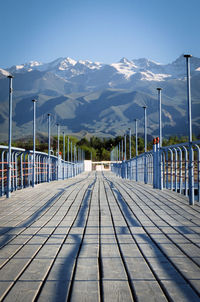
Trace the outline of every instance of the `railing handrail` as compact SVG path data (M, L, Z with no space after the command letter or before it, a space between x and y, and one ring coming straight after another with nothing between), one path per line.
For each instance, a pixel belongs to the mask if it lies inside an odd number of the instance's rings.
M35 187L35 184L57 180L70 178L76 176L84 171L84 165L83 160L71 162L65 161L60 157L51 155L45 152L36 151L13 147L11 149L11 159L9 164L8 158L8 154L9 150L8 146L0 145L0 196L5 194L9 199L10 193L18 189L22 189L29 186ZM11 180L9 184L8 180L8 171L12 172L11 173Z
M11 151L15 151L24 152L26 151L26 149L15 147L11 147ZM7 150L8 150L8 146L4 145L0 145L0 149Z
M112 165L112 171L122 178L127 178L131 180L142 181L146 184L147 183L152 184L154 189L161 189L166 188L180 193L184 193L187 197L189 195L189 204L193 206L195 198L194 195L196 189L197 195L197 199L200 203L200 160L199 162L200 154L200 140L194 141L190 143L186 142L178 144L160 147L159 140L153 145L153 150L141 154L128 160Z

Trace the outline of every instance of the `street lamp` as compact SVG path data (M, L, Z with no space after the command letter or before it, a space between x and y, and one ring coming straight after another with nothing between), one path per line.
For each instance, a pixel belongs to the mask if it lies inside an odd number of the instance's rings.
M135 119L135 139L136 153L136 181L138 181L138 161L137 163L138 159L137 160L138 152L138 140L137 125L137 119Z
M146 111L147 107L145 106L143 106L144 110L144 133L145 149L144 165L144 183L147 184L147 159L146 155L147 149L147 122Z
M63 159L65 162L65 134L63 130Z
M194 165L194 156L192 146L192 121L191 102L191 94L190 75L190 58L193 57L189 54L185 54L184 57L186 58L186 62L187 82L187 93L188 113L188 129L189 149L189 201L190 205L194 205L194 173L193 169Z
M161 92L162 88L157 88L158 93L158 97L159 111L159 137L160 147L162 147L162 115L161 100Z
M35 185L35 152L36 146L35 148L36 142L36 102L38 102L34 99L32 100L33 104L33 167L32 182L32 187L36 186Z
M13 76L11 75L8 76L9 80L9 123L8 140L8 158L7 175L7 195L6 193L7 198L10 198L11 190L11 167L12 169L11 162L11 152L12 134L12 91L13 93L12 82Z
M129 157L131 160L131 130L129 127Z
M124 150L125 148L124 153L124 159L126 162L126 133L124 136Z
M186 63L187 79L187 93L188 109L188 122L189 126L188 133L189 143L193 142L192 141L192 120L191 103L191 92L190 75L190 57L191 59L192 55L187 54L183 56L186 58Z
M69 163L69 135L67 141L68 142L67 147L67 160Z
M138 138L137 125L137 119L135 119L135 139L136 153L136 158L138 155Z
M59 145L60 131L60 126L57 122L57 156L59 159Z
M48 182L50 182L50 156L51 152L50 137L50 119L51 115L49 112L48 117Z
M145 106L143 106L144 110L144 138L145 148L145 152L147 152L147 122L146 111L147 107Z

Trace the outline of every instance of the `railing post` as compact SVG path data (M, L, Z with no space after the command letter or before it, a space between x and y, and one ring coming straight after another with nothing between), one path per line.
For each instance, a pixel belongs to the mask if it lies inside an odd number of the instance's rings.
M191 102L191 94L190 75L190 59L192 56L188 54L184 55L184 57L186 58L186 62L187 82L187 93L188 113L188 128L189 148L189 192L189 203L190 205L194 205L194 155L192 147L192 121Z
M159 189L162 190L163 190L163 175L162 170L163 172L162 163L162 151L161 146L159 141L158 146L158 160L159 174L158 173L159 181Z

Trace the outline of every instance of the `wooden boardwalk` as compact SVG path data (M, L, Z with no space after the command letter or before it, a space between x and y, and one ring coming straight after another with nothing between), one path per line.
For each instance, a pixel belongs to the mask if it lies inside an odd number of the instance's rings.
M162 191L154 190L148 185L139 184L132 181L119 179L111 173L94 172L81 174L73 179L37 185L34 189L30 188L15 192L9 200L5 198L0 198L0 225L1 229L0 246L0 301L20 302L39 301L45 302L50 301L85 301L89 302L102 301L126 301L160 301L188 301L192 302L200 301L200 205L190 207L185 197L169 191Z

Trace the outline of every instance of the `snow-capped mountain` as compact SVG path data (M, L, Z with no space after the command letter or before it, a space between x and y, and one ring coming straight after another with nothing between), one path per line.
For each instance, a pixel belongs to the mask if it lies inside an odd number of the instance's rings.
M130 82L132 77L145 81L165 81L174 78L181 78L185 77L185 60L182 54L178 59L171 63L166 65L161 64L144 58L132 60L128 60L127 58L122 58L118 63L105 64L97 62L93 62L86 60L81 60L77 61L68 57L66 58L59 58L49 63L43 63L36 61L32 61L28 63L13 66L7 69L8 72L13 73L19 73L30 72L35 70L43 72L50 72L66 80L82 75L89 80L91 76L97 76L97 74L104 76L105 72L110 74L110 73L121 81L125 83ZM200 66L200 58L193 58L191 64L191 72L199 72ZM118 81L116 84L109 80L108 81L111 87L117 87Z
M122 134L128 127L132 127L134 117L141 121L140 131L143 131L143 113L140 106L148 105L148 133L157 135L158 124L157 107L157 87L163 88L162 94L163 110L163 135L178 134L187 135L185 124L187 111L186 64L186 59L182 55L173 62L165 65L145 58L133 59L122 58L119 62L107 64L85 60L75 60L69 57L57 59L48 63L43 63L36 61L17 65L7 69L0 69L0 101L1 105L0 120L0 137L7 137L8 117L8 82L6 78L10 73L14 76L13 83L13 126L14 136L29 133L32 126L32 113L30 103L31 98L37 98L37 130L46 132L46 116L48 112L52 113L52 125L58 123L63 124L67 132L72 133L83 131L101 136ZM191 73L193 132L198 136L200 127L200 58L191 57Z

